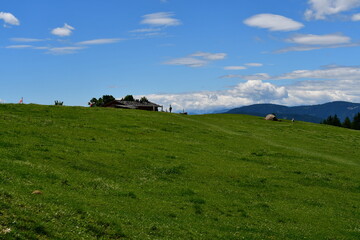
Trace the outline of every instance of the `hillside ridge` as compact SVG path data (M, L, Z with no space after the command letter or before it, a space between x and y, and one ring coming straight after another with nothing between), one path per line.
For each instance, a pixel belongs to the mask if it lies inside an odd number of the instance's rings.
M225 113L238 114L245 114L257 116L264 116L270 113L275 113L279 118L284 119L291 119L293 118L302 121L312 122L315 123L319 123L326 118L331 115L337 115L342 121L348 116L351 120L360 110L360 103L356 103L341 101L336 101L323 104L312 105L298 106L290 107L281 105L273 104L257 104L236 108L230 110Z

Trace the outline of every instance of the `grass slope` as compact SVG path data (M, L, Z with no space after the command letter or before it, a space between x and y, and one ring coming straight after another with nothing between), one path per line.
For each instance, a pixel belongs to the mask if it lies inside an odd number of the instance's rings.
M0 239L242 239L360 239L360 132L334 127L301 122L268 122L258 117L239 115L213 115L191 116L131 110L27 105L0 105ZM30 194L35 190L43 191L41 195Z

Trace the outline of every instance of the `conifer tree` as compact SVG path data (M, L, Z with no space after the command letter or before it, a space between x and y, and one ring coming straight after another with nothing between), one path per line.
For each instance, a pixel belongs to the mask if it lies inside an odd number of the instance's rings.
M360 130L360 112L356 115L355 116L352 123L352 129L359 130Z
M348 117L347 116L342 124L342 127L347 128L351 128L352 127L351 124L352 126L350 118Z
M341 123L340 120L336 114L335 114L333 118L332 124L330 125L341 127Z

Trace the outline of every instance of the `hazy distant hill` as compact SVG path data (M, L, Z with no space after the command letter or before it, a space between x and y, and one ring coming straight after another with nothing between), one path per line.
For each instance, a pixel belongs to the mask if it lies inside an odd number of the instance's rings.
M354 103L341 101L332 102L318 105L301 106L291 107L273 104L258 104L237 108L228 111L225 113L240 114L245 114L259 116L264 116L269 113L275 113L279 118L284 119L291 119L293 118L297 120L318 123L322 120L326 118L330 115L336 115L343 121L347 116L352 119L360 110L360 103Z

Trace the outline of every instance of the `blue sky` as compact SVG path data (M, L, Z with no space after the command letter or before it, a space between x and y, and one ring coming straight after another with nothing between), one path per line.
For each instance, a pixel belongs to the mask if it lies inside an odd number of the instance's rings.
M15 103L24 97L24 103L53 104L54 100L61 100L66 105L86 106L90 98L110 94L119 99L125 95L146 96L151 100L167 107L171 104L176 111L183 110L200 113L258 103L273 103L289 105L315 104L339 100L360 102L360 66L358 58L360 51L360 0L213 0L209 1L171 0L63 0L59 1L37 0L2 0L0 6L0 69L1 75L0 102Z

